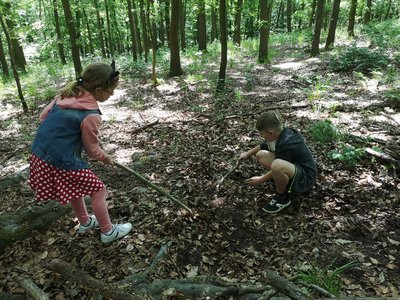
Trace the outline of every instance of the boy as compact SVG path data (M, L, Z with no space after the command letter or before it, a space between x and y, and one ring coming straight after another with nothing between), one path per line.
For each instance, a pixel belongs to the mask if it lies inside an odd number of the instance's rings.
M288 195L293 191L300 193L310 191L316 181L316 167L312 155L301 134L293 129L284 127L283 122L278 114L273 111L269 111L260 115L256 123L256 127L264 141L259 145L248 151L241 154L239 159L243 160L255 155L256 159L262 166L268 170L267 174L250 178L245 181L249 184L255 186L272 179L274 180L277 192L272 199L263 209L266 213L275 213L290 205L291 201Z

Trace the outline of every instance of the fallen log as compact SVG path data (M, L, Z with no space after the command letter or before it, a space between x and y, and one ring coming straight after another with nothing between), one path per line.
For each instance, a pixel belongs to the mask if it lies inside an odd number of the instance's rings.
M26 293L34 300L47 300L49 299L46 293L39 288L33 281L27 278L20 276L16 276L12 279L22 288L23 288Z
M142 300L151 299L153 298L143 293L138 294L133 292L127 292L118 287L114 284L108 284L94 278L85 272L59 259L54 259L49 263L48 268L53 271L61 275L66 279L73 282L84 286L94 291L98 292L102 295L110 299L123 300Z

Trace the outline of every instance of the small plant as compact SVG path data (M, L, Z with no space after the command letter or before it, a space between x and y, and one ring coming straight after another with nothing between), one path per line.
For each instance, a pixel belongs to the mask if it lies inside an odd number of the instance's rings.
M353 267L358 263L355 262L351 262L346 264L334 269L335 270L330 270L330 266L324 268L320 268L312 265L308 266L302 268L297 275L297 278L307 283L316 285L328 291L334 295L338 296L340 292L342 286L342 282L339 275L343 273L346 270Z
M368 74L377 69L383 69L388 65L390 61L388 57L384 54L378 51L371 50L367 48L349 47L344 50L340 51L330 59L330 67L333 71L340 72L346 72L355 71L360 72L364 74Z
M332 159L341 161L347 165L352 166L356 165L359 160L363 157L365 152L364 148L357 148L353 146L340 143L342 144L339 144L338 148L330 152L329 152L328 156Z
M333 123L329 120L322 120L324 121L319 121L315 123L309 128L309 132L313 139L317 142L322 144L325 143L333 142L339 140L339 139L341 135L339 131Z

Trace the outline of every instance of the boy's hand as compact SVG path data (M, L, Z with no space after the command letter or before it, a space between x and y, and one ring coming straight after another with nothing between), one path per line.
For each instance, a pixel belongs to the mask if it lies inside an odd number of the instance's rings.
M255 176L251 178L250 178L244 181L247 183L254 186L258 185L264 182L265 182L265 180L264 176Z
M245 160L249 158L250 156L248 152L244 152L240 154L239 160Z

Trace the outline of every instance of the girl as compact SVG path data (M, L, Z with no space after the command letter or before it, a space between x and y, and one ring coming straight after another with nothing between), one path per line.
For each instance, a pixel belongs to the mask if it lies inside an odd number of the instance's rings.
M81 153L83 148L89 157L100 161L107 165L113 165L113 160L100 148L98 136L101 119L101 113L97 102L104 102L111 96L118 83L119 72L115 70L115 61L110 65L99 62L90 64L85 68L81 77L61 90L59 95L44 109L40 116L41 123L31 148L29 183L36 196L36 202L47 202L51 200L57 200L63 205L70 202L80 224L78 232L82 234L93 228L101 228L101 242L107 243L117 240L128 234L132 228L131 223L113 225L110 220L106 200L106 189L104 184L89 168L88 164L82 160ZM86 195L90 195L94 216L89 216L84 200Z

